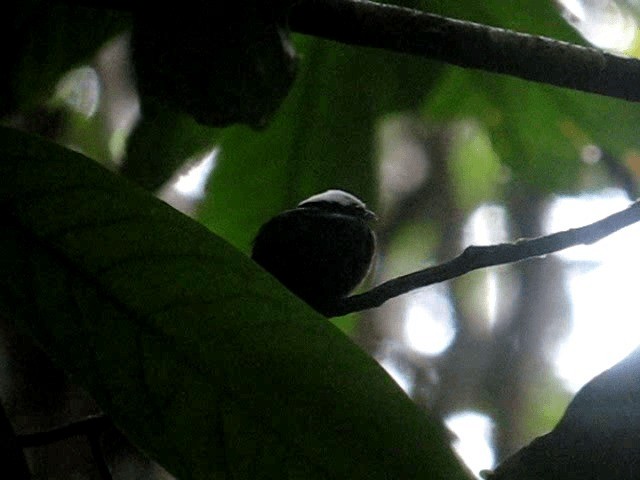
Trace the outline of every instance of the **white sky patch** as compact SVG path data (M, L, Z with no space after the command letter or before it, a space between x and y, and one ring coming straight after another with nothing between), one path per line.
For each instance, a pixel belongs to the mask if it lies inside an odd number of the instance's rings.
M563 343L559 346L555 359L556 372L570 391L576 391L595 376L619 361L640 344L640 323L637 317L637 267L640 263L640 250L637 245L640 234L640 225L634 224L592 245L574 247L555 254L567 262L567 286L572 304L572 329ZM619 189L607 189L598 194L575 197L558 197L551 206L545 231L550 233L588 224L627 207L631 203Z
M440 283L421 290L409 296L405 312L404 323L404 332L407 343L414 350L425 355L438 355L444 352L452 343L455 337L456 331L451 303L446 291L446 287Z
M492 446L493 426L493 421L487 415L473 411L463 411L452 414L445 419L446 426L454 433L457 438L453 441L453 446L456 452L474 474L480 479L479 472L486 469L492 469L495 464L495 454Z
M637 35L638 25L633 15L624 6L613 0L559 0L564 18L571 25L588 41L597 47L623 53L632 46Z
M609 188L598 193L571 197L558 197L550 207L545 226L545 233L550 234L555 232L583 226L601 219L628 207L631 203L622 190ZM581 245L569 248L557 253L560 258L571 261L610 262L623 262L633 257L640 259L640 249L629 248L638 241L640 233L640 225L634 224L591 245Z
M173 186L176 192L186 197L194 199L202 199L205 195L205 190L208 179L215 166L217 156L219 149L215 148L196 163L184 174L179 176Z
M595 376L621 360L640 344L640 323L637 317L637 285L628 279L620 278L624 265L606 264L587 272L570 273L568 280L569 292L573 301L573 315L574 323L570 334L559 348L555 360L556 371L571 391L576 391Z
M503 206L494 204L482 204L471 214L465 226L463 238L463 246L474 245L490 245L507 241L508 237L507 217L505 208Z

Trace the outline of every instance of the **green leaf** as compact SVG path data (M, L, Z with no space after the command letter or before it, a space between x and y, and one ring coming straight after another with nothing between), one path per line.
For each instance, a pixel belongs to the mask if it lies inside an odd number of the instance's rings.
M252 238L261 224L279 211L292 207L308 196L330 188L339 188L352 192L370 204L375 197L377 168L373 155L376 123L381 113L415 107L419 104L426 85L437 75L438 68L423 60L384 52L341 45L318 39L297 36L297 48L301 53L300 71L291 93L267 129L255 132L243 127L229 128L221 137L221 150L211 183L211 194L201 213L201 221L242 250L248 251Z
M450 174L457 205L464 211L470 211L483 202L495 201L500 191L501 181L504 174L502 166L492 147L490 140L486 132L474 123L458 130L452 139L448 161Z
M513 0L507 3L500 0L486 0L482 2L447 0L431 0L422 2L424 10L433 13L503 28L507 28L522 32L547 36L576 43L580 43L578 34L564 21L553 2L539 2L535 0Z
M574 180L580 166L578 147L566 136L562 129L563 122L571 121L569 115L563 112L557 103L559 93L555 88L490 74L452 68L431 93L432 100L427 106L427 111L430 116L443 120L469 117L478 119L489 132L495 149L501 160L526 180L548 189L567 188Z
M251 478L448 479L468 478L449 448L444 431L411 402L383 370L332 325L297 299L248 258L197 223L77 153L7 129L0 129L0 201L5 225L0 235L0 313L35 336L44 349L74 375L133 441L181 479Z

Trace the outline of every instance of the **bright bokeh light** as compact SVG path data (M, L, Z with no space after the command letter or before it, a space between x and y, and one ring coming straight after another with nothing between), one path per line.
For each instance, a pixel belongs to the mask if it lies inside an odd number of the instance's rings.
M440 355L453 343L456 333L454 314L446 284L438 284L416 292L408 297L404 320L404 332L407 343L415 351L421 354L432 356ZM489 245L506 241L508 236L506 211L503 206L483 204L471 214L464 228L463 245ZM494 324L500 313L509 308L508 301L511 297L509 289L514 287L512 280L508 286L504 281L507 272L504 267L484 270L481 288L482 294L482 305L478 305L477 315L484 306L485 321L490 327Z
M567 22L573 26L587 41L600 48L621 52L625 52L632 47L636 37L638 26L634 16L629 11L614 0L558 0L563 15Z
M635 280L640 258L638 243L640 236L640 225L634 224L592 245L573 247L557 254L561 258L567 262L567 286L572 304L572 329L564 342L560 345L555 360L557 374L562 378L569 389L575 391L599 373L615 364L640 344L640 324L637 317L638 304ZM586 195L578 197L559 197L551 206L546 227L547 234L587 224L628 207L630 202L620 190L608 189L597 195Z
M179 176L173 186L176 192L185 197L192 199L199 199L204 198L207 181L215 166L218 152L218 148L215 148L192 166L187 172Z
M502 206L493 204L482 204L471 214L464 228L462 243L464 247L471 245L481 246L498 244L508 241L508 225L506 209ZM501 273L496 267L484 271L484 305L486 321L490 327L494 325L499 315L499 307L506 297L500 277Z
M438 284L414 293L409 297L404 320L404 329L407 342L412 349L424 355L438 355L444 352L454 340L456 331L451 303L444 285Z
M544 228L546 233L550 233L582 226L594 222L628 207L631 202L622 190L610 188L594 194L588 194L571 197L557 197L551 205ZM591 245L581 245L567 249L556 254L562 259L570 261L597 262L612 262L630 260L636 255L637 249L629 248L636 243L640 232L640 225L634 224Z
M452 414L445 419L445 424L454 434L456 438L453 442L453 446L456 452L474 474L479 478L479 471L493 468L495 464L495 455L492 447L493 421L486 415L473 411L463 411Z
M93 116L96 112L100 103L101 89L100 80L95 69L88 66L84 66L72 70L65 74L59 81L55 88L54 99L61 101L71 109L88 118Z
M507 241L508 239L507 217L505 207L493 204L482 204L471 214L465 226L463 241L464 246L471 245L490 245Z
M580 159L585 163L589 165L593 165L599 162L602 158L603 153L600 147L596 145L590 144L586 144L581 150Z

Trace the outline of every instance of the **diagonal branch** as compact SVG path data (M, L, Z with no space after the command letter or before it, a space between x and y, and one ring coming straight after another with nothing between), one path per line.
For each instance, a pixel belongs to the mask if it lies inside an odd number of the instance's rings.
M472 68L509 75L528 80L634 101L640 101L640 60L607 53L598 49L580 46L552 39L439 16L415 10L363 0L300 0L295 2L290 14L290 26L294 31L355 45L378 48L430 58L467 68Z
M531 239L520 239L514 242L488 246L469 246L460 255L449 261L442 264L390 280L364 293L345 298L328 316L338 316L380 306L388 300L413 290L458 277L478 269L515 262L556 252L577 245L594 243L611 234L640 220L640 201L636 201L626 209L591 224L585 226Z

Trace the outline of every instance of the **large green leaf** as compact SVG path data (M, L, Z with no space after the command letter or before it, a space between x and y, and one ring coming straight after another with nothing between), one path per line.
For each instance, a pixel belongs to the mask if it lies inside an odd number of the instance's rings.
M265 131L252 131L243 127L231 128L220 137L222 150L210 184L212 192L201 215L202 221L242 250L248 250L252 236L266 219L285 208L290 208L308 196L329 188L346 189L370 202L375 198L376 170L373 152L375 144L375 124L383 112L410 108L419 105L421 94L437 73L437 67L423 60L384 52L341 45L318 39L298 37L297 49L301 52L300 72L293 89L280 111Z
M251 478L462 479L466 476L452 453L442 429L419 410L377 364L323 318L312 311L244 255L200 225L79 154L10 130L0 129L0 203L4 220L0 241L0 314L13 320L74 375L133 440L181 479Z
M447 120L464 117L479 119L490 134L496 150L502 161L509 165L518 176L545 189L557 189L570 188L574 183L580 167L580 150L588 141L602 146L615 155L622 155L627 149L640 148L640 140L633 130L640 120L640 107L635 104L593 95L543 85L488 73L449 67L430 94L425 104L425 111L429 117ZM539 34L580 43L576 33L564 22L552 3L533 0L520 0L507 3L495 0L478 3L441 0L430 5L429 9L434 12L525 32Z

